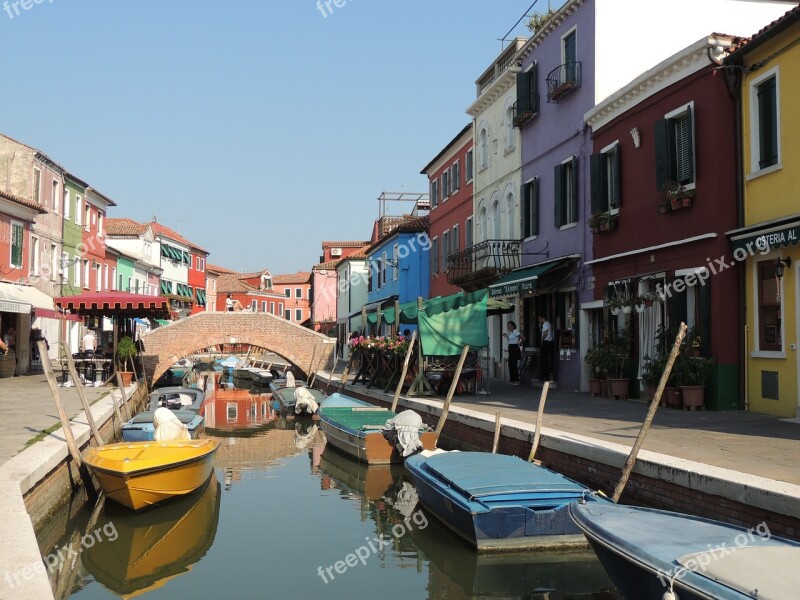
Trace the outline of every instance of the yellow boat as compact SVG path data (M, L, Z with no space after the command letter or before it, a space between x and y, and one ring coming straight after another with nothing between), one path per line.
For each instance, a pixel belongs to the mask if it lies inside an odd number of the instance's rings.
M120 443L90 448L84 453L84 460L96 478L106 497L136 511L176 496L180 496L193 492L207 481L213 470L213 457L220 443L216 440L201 439L163 442L144 442Z

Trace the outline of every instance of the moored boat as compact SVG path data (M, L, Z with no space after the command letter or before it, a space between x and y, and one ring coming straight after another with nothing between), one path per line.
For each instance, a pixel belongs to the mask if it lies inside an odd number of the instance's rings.
M394 412L335 392L323 402L319 409L320 427L326 435L327 443L341 451L369 464L386 464L403 462L404 458L402 451L397 444L389 441L386 436L386 423L397 416ZM429 427L421 426L417 431L419 441L424 449L432 450L435 446L436 440L435 434Z
M569 518L567 509L569 504L583 498L595 504L598 498L590 489L562 475L514 456L476 452L444 452L427 456L423 452L407 459L406 467L411 474L422 505L441 522L479 551L511 551L535 549L553 550L586 547L586 541L580 530Z
M213 458L220 442L210 439L169 442L125 442L90 448L84 453L84 459L107 497L135 511L175 497L191 493L207 481L213 470Z
M314 416L317 411L311 410L312 406L307 403L302 402L298 405L296 395L296 390L303 389L313 396L313 401L320 406L326 397L323 391L303 386L287 387L273 381L269 386L272 394L273 403L273 407L280 411L282 416Z
M626 600L638 600L670 598L683 600L796 600L800 588L800 543L772 536L765 522L748 529L699 517L660 510L603 503L577 504L569 506L569 515L585 535L611 579Z
M122 437L123 441L130 442L153 441L155 433L154 416L154 411L145 411L130 419L122 425ZM186 426L192 439L197 439L204 429L204 417L192 411L186 410L173 411L177 419Z
M149 395L149 411L154 411L161 406L173 410L184 410L198 413L205 397L204 391L198 388L174 386L176 387L166 387L157 389Z

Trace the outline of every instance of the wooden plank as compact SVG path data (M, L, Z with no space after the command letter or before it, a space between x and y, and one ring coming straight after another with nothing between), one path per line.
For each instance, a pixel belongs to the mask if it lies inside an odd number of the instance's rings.
M648 412L629 456L624 466L621 477L613 493L612 500L617 504L622 494L635 464L638 453L650 428L660 403L661 397L665 388L681 346L687 331L687 325L682 322L658 386L650 405Z
M400 394L407 374L411 356L414 350L417 334L416 329L412 334L409 344L409 347L406 354L398 383L396 388L391 407L391 411L395 411L397 406ZM396 310L396 319L398 319L399 311Z
M122 375L117 371L116 376L117 385L120 390L121 394L121 403L124 408L124 412L126 417L126 421L131 419L130 410L127 404L127 397L124 385L121 376Z
M51 391L52 396L58 413L70 454L79 471L83 465L83 459L71 428L70 422L66 414L59 391L55 375L53 371L45 341L42 339L37 342L37 346L39 353L44 373Z
M537 451L541 436L541 431L543 419L543 415L546 399L549 389L549 381L545 381L543 386L538 407L534 438L528 460L530 462L534 462L536 451Z
M499 443L499 439L501 431L501 412L497 410L496 414L494 435L492 451L493 454L497 453Z
M90 427L93 438L98 446L103 446L104 442L99 431L92 415L91 408L82 386L78 383L80 380L74 362L73 358L66 344L62 341L60 344L66 356L68 369L73 381L76 382L76 386L81 404L86 415L87 421Z
M467 355L469 351L470 347L467 343L463 348L453 379L443 406L441 415L435 431L437 443L448 414L451 401L457 387L462 369Z

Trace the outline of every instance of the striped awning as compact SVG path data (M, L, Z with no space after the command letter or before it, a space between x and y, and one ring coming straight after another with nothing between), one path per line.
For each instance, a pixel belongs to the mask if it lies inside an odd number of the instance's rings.
M168 300L160 296L150 296L120 292L102 292L98 293L88 293L74 296L55 298L56 306L63 310L68 310L73 313L81 315L100 315L113 316L118 315L143 316L169 316Z

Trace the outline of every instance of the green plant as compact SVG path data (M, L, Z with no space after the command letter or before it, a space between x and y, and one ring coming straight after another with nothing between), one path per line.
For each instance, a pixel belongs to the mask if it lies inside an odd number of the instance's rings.
M585 362L591 367L591 378L605 379L607 375L609 367L609 353L605 342L602 342L587 352L585 358Z
M630 358L631 340L630 330L627 328L621 328L610 334L607 339L608 349L610 353L609 370L609 376L613 379L624 379L626 367Z
M548 9L548 11L544 13L534 13L531 17L528 23L528 27L531 32L535 33L551 18L555 11L552 9Z
M690 386L705 386L716 362L713 358L695 357L684 357L683 364L683 370L682 385Z
M667 360L667 356L659 353L654 358L649 355L645 356L643 360L642 377L643 383L647 386L656 387L659 383L666 365Z
M117 356L123 361L123 365L126 371L129 364L131 364L137 353L137 349L134 341L130 336L126 336L119 340L117 348Z

